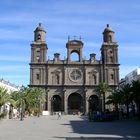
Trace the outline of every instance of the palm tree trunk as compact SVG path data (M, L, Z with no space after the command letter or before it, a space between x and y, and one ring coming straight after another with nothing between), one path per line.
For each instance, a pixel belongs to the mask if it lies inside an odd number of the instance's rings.
M104 113L106 109L105 106L105 93L103 93L103 111Z
M119 104L115 103L115 117L118 121L119 119L119 112L118 105Z
M138 110L138 117L140 120L140 104L139 102L137 106Z
M127 118L129 118L129 104L128 103L126 104L127 110Z
M13 107L14 106L10 105L9 115L9 119L12 119L13 117Z
M0 114L2 111L1 110L2 106L0 104Z

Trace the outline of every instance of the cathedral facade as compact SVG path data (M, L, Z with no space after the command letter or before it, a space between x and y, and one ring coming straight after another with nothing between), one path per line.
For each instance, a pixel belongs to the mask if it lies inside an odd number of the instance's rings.
M88 113L89 110L96 111L103 111L103 99L102 94L98 93L97 88L100 83L107 83L113 90L117 87L119 80L119 75L118 52L118 45L114 38L114 32L109 25L104 29L103 34L103 42L100 49L101 53L101 59L99 60L96 59L96 54L92 53L90 55L90 59L88 60L83 59L83 54L82 56L84 44L81 40L75 40L77 39L71 40L69 38L66 44L67 52L67 58L63 60L60 59L60 54L55 52L53 60L47 60L46 58L47 52L49 47L47 46L46 39L46 32L40 23L39 26L35 29L34 34L34 40L31 44L31 52L30 75L30 87L40 87L44 89L44 98L46 98L46 102L44 105L44 109L50 113L61 111L66 114L81 113ZM78 56L78 61L71 61L71 55L75 52Z

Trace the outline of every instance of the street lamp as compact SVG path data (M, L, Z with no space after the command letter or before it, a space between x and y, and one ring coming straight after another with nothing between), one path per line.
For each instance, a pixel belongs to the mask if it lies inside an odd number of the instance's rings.
M20 90L20 96L21 100L20 103L21 101L20 106L20 121L24 120L23 119L23 93L24 87L23 84Z

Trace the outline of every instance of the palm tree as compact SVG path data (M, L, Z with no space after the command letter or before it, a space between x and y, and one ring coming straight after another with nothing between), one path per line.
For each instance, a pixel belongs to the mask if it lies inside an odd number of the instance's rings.
M10 108L9 113L12 113L11 111L11 107L14 105L14 101L15 100L11 99L10 93L8 93L8 90L4 88L0 87L0 113L3 113L6 115L7 112L5 112L5 108L3 112L2 111L1 109L3 105L4 106L7 102L8 103L10 104ZM10 114L10 115L11 115L12 114Z
M10 105L9 118L12 118L13 108L13 107L18 108L19 108L19 104L20 106L19 101L20 96L19 91L11 91L10 94Z
M0 113L2 113L2 109L1 111L3 105L4 105L10 101L10 97L8 93L7 89L0 87Z
M33 113L34 111L36 115L39 116L41 111L41 104L45 103L44 102L43 94L43 90L40 88L31 88L31 91L28 97L30 99L28 103L29 103L29 110L33 111Z
M132 88L133 98L137 106L139 118L140 118L140 81L138 80L136 81L132 81Z
M100 83L97 88L97 92L99 92L103 97L103 111L105 111L106 110L105 105L105 97L107 92L111 91L111 90L108 84L104 83Z
M22 93L22 99L19 100L22 100L22 103L24 107L24 112L26 111L29 115L33 112L35 113L33 114L38 114L39 116L40 110L40 104L43 104L41 103L45 100L43 100L43 95L42 97L43 92L41 88L37 88L37 87L35 88L25 87L23 91L22 90L23 95Z
M118 110L120 103L121 105L122 95L118 89L117 89L113 91L112 94L107 97L108 101L107 100L106 104L113 104L115 107L115 109L118 113L119 108Z
M132 94L131 89L132 91L131 86L129 83L126 84L120 87L120 92L122 95L122 104L125 104L127 108L127 116L129 119L129 105L132 101Z

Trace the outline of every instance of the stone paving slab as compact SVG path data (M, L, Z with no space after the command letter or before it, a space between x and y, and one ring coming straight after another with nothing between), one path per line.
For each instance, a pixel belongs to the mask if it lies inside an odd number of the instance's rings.
M135 121L135 120L107 122L89 122L84 117L73 115L68 115L64 116L63 115L61 119L58 119L56 115L52 116L42 116L38 118L39 117L31 117L25 118L22 122L18 119L14 119L10 120L5 119L0 121L0 140L140 140L140 121Z

